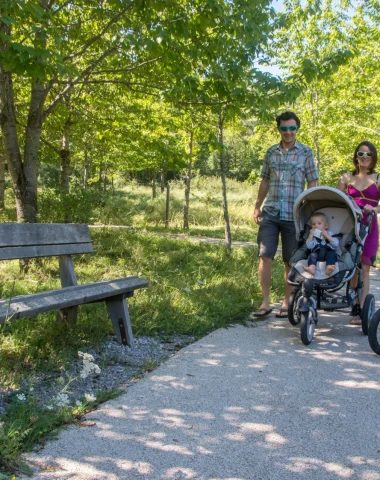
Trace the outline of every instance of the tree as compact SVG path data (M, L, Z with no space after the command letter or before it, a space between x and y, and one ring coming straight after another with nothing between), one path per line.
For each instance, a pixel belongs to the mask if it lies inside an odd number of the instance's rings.
M358 7L356 11L351 10L350 18L346 20L339 7L327 3L324 8L315 12L310 26L304 21L298 24L300 44L293 39L291 54L299 55L298 69L305 51L313 62L315 74L306 82L304 90L293 106L301 114L302 125L299 138L314 147L320 166L320 184L335 185L342 172L352 168L352 157L354 149L361 140L368 139L377 144L380 138L378 126L379 118L378 90L379 80L378 68L379 56L377 43L379 29L374 10L367 5ZM332 68L324 70L324 65L332 58L334 51L344 50L349 45L350 53L344 62L337 61L335 65L330 63ZM295 73L295 63L289 62L292 67L290 71Z
M192 91L194 71L200 79L220 58L220 50L224 48L223 57L227 59L237 45L242 55L248 55L247 38L264 24L262 20L268 13L260 8L267 2L258 2L253 7L249 2L241 0L237 2L210 0L201 3L182 0L167 2L109 0L100 4L87 0L71 3L64 0L5 0L0 9L0 124L3 137L5 155L9 166L16 199L17 216L20 221L35 222L37 217L37 195L38 153L46 119L53 115L59 105L79 88L95 89L111 83L143 95L165 95L167 99L176 89L185 84ZM244 49L239 47L239 37L233 33L245 33ZM254 26L248 26L253 14L259 19ZM232 62L224 66L234 68ZM258 49L256 43L251 50Z

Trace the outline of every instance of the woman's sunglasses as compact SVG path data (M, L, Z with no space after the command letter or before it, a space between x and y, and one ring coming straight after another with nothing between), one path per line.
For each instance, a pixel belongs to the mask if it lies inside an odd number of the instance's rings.
M283 132L290 131L292 132L297 130L297 125L294 125L290 126L279 126L279 130Z
M358 157L372 157L372 152L360 151L358 151L357 154Z

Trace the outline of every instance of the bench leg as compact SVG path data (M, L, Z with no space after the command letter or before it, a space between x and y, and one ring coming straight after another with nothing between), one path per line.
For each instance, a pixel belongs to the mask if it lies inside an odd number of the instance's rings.
M77 320L78 308L78 306L73 306L75 307L70 307L58 310L57 318L57 322L66 322L71 325L75 325Z
M106 303L107 309L112 321L113 327L119 343L126 344L132 347L133 341L133 336L129 314L127 301L126 299L126 295L118 295L106 299Z

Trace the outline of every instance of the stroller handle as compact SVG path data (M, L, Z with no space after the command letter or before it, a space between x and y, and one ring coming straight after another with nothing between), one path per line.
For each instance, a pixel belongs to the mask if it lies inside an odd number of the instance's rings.
M368 215L366 222L365 227L368 232L370 232L372 224L372 220L375 214L375 211L373 210L371 210ZM363 207L359 207L363 210L365 208Z

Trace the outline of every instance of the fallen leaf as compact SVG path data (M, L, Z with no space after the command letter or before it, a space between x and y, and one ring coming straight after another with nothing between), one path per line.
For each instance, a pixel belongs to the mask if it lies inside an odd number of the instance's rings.
M89 427L96 426L96 422L84 421L83 421L79 423L79 426L82 427Z

